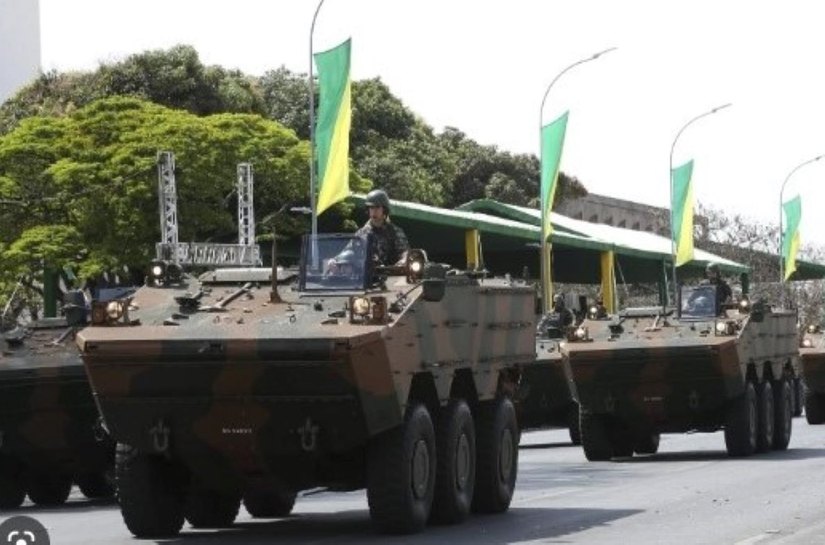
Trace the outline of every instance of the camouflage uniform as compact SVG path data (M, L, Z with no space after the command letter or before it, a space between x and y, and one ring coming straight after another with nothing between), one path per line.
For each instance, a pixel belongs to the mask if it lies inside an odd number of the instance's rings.
M409 244L406 236L402 229L396 225L386 220L383 226L379 227L375 226L369 221L357 231L356 235L365 236L372 234L375 240L374 245L375 257L375 261L382 265L392 265L399 261L409 249Z

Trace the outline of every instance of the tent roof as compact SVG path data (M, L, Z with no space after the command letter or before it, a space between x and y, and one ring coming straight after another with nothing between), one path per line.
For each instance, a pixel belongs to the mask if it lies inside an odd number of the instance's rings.
M554 235L559 232L600 240L611 243L618 254L634 255L662 259L671 262L671 240L652 233L587 222L551 212L551 220L554 230ZM538 226L542 223L539 209L506 204L490 199L479 199L464 204L458 207L459 210L485 212ZM741 273L750 271L748 266L696 248L694 260L679 268L702 269L710 262L717 262L721 269L729 273Z

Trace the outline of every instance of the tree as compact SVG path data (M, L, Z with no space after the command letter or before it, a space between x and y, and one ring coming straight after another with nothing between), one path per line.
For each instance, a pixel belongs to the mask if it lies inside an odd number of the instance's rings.
M153 255L154 243L159 240L155 159L158 150L175 151L181 240L232 240L237 236L236 211L228 197L236 184L236 163L252 162L255 168L256 208L261 215L280 207L284 202L304 200L307 187L308 145L279 124L254 115L228 114L200 117L181 110L173 110L137 99L120 97L98 101L63 118L37 116L26 120L16 129L0 139L0 202L14 203L0 206L0 245L4 266L2 272L7 282L19 274L32 274L45 257L77 265L81 276L90 276L123 265L142 268ZM51 238L68 253L58 254L43 243ZM362 178L354 175L355 186L365 187ZM22 259L26 252L36 257L33 262Z

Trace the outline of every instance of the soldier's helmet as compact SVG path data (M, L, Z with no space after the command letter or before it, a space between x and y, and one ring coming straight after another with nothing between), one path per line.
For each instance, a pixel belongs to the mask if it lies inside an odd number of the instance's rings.
M712 314L714 309L713 307L713 303L710 298L710 297L702 295L697 297L690 303L691 311L695 314L703 315L708 314Z
M560 310L565 308L565 303L563 294L559 293L553 296L553 306L554 310Z
M336 266L335 273L338 276L352 277L357 271L358 265L358 260L355 252L351 249L346 249L337 256L335 258L335 262Z
M707 278L712 279L720 277L720 270L718 264L714 262L710 262L706 267L706 274Z
M386 214L390 214L390 201L386 192L381 189L374 189L368 193L366 197L365 206L370 207L383 207Z

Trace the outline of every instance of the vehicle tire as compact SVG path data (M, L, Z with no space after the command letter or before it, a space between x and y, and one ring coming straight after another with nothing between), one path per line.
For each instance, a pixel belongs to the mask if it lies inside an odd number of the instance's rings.
M774 425L775 421L774 398L773 390L770 380L766 380L757 386L758 425L757 446L757 452L765 452L772 448L774 437Z
M724 431L727 451L730 456L739 457L748 456L754 453L756 449L758 424L757 396L753 383L748 381L745 386L745 390L742 396L733 401L727 409Z
M604 416L580 411L580 425L582 445L587 460L592 461L609 461L613 455L613 445L609 437L607 425Z
M609 432L612 445L613 457L632 457L634 452L634 441L633 436L630 430L620 422L614 420L609 427Z
M244 507L253 518L278 518L287 516L292 512L296 499L298 493L279 487L270 491L258 491L247 493L243 500Z
M472 504L472 511L479 513L501 513L508 509L513 496L518 469L518 447L520 436L514 405L508 397L499 397L493 402L480 404L476 420L476 450L477 454L475 488Z
M14 509L20 507L25 499L26 493L24 482L24 476L22 466L18 460L8 455L0 455L0 510Z
M114 496L114 486L107 477L105 473L99 472L89 472L80 474L76 478L76 482L78 487L85 497L90 499L107 498Z
M804 408L804 399L805 397L803 379L800 377L795 377L793 380L792 388L794 396L794 409L793 416L796 417L801 416Z
M576 446L581 445L581 435L579 417L579 411L578 404L574 403L568 410L568 427L571 443Z
M193 528L224 528L232 526L238 514L242 498L237 494L226 493L194 486L188 492L184 509L184 517Z
M34 473L28 478L27 490L29 498L33 503L39 506L53 506L62 505L68 498L71 492L72 482L70 477L58 474L50 474Z
M412 403L408 406L403 424L396 428L378 435L369 443L367 463L367 497L372 520L382 532L398 534L419 532L423 529L429 517L434 493L437 461L434 430L430 415L423 403Z
M186 497L183 486L174 466L161 457L145 454L127 445L118 443L116 453L116 483L122 516L128 529L138 538L159 537L170 537L178 534L184 522L184 506Z
M638 454L654 454L658 451L660 440L660 434L658 433L652 432L640 437L635 442L633 450Z
M805 415L808 423L813 425L825 423L825 401L821 395L805 387L804 396Z
M790 382L784 378L774 382L773 386L774 404L774 433L773 437L772 448L776 450L786 450L790 441L792 430L793 415L792 390Z
M435 489L430 521L441 524L451 524L458 523L466 519L470 512L475 484L476 455L475 432L472 414L466 402L462 399L454 399L441 412L436 433L437 457Z

